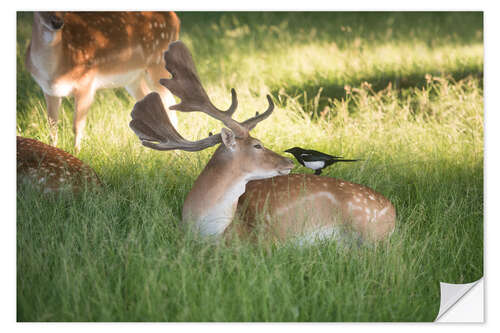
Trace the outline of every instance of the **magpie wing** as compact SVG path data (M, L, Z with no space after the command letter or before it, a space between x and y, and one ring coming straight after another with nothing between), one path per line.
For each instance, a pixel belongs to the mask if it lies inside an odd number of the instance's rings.
M322 161L327 161L341 159L342 157L326 155L326 154L319 155L311 154L301 154L301 158L305 161L307 162Z

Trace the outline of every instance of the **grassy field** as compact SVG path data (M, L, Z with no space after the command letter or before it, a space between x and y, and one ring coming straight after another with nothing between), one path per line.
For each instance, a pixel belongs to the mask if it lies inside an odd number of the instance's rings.
M439 310L439 282L469 283L483 276L483 17L481 13L212 13L181 12L181 38L191 49L201 78L215 104L223 108L230 104L230 87L235 87L241 100L235 117L240 120L266 108L265 94L271 92L278 109L252 132L277 153L296 145L364 161L327 168L323 174L364 184L384 194L394 203L398 216L397 228L388 243L365 247L339 247L333 241L304 248L285 243L271 248L243 242L216 246L193 241L178 229L184 198L215 148L198 153L153 151L142 146L128 126L134 101L123 89L99 91L90 111L85 140L77 156L94 168L105 185L100 191L47 197L23 186L17 190L17 320L22 321L433 321ZM49 134L42 92L24 68L23 59L31 32L31 13L17 13L17 134L49 143ZM219 131L220 125L203 114L179 115L181 133L191 139L205 137L209 131ZM73 153L72 99L63 101L59 127L59 147ZM310 173L306 168L296 167L295 173Z

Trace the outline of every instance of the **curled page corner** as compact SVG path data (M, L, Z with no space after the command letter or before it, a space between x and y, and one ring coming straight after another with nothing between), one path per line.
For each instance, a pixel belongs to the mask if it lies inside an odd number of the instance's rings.
M447 312L465 295L475 286L481 281L482 283L482 278L474 282L466 284L452 284L448 283L440 282L440 309L435 321L440 321L441 317Z

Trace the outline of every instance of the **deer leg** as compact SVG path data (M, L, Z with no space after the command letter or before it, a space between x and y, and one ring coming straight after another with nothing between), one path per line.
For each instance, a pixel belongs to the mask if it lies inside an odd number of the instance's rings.
M45 98L47 107L48 120L51 140L51 144L54 146L57 146L58 136L58 130L57 126L58 120L59 108L61 104L62 99L61 97L51 96L44 93Z
M164 106L167 111L170 120L173 126L177 129L178 119L175 111L169 109L169 105L170 106L177 104L174 97L171 92L159 83L160 79L167 78L171 76L169 72L165 69L163 64L150 67L147 71L149 81L148 82L150 85L152 90L157 92L160 94Z
M143 75L140 78L125 87L126 89L133 98L137 101L138 101L142 100L145 96L151 92Z
M73 123L73 129L75 136L74 146L77 152L79 151L81 146L81 142L83 135L88 111L93 100L94 95L94 91L91 89L86 89L86 90L75 93L75 111Z

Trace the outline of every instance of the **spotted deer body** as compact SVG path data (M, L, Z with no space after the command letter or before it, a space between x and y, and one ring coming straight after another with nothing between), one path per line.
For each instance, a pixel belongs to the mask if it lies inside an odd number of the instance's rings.
M395 211L393 205L382 195L367 187L338 179L313 175L288 175L294 165L292 161L264 147L263 143L248 133L261 121L270 116L274 108L273 100L268 96L269 107L265 112L240 123L231 118L237 107L236 91L232 90L232 104L227 111L218 110L210 101L196 73L195 66L188 49L181 41L171 44L165 55L166 68L172 75L172 79L161 79L162 83L182 100L169 108L185 112L200 111L219 120L226 126L219 133L197 141L187 141L173 127L157 95L153 93L134 105L130 126L144 146L158 150L175 150L197 151L220 144L188 194L184 202L182 218L182 225L204 237L236 233L245 237L253 237L258 232L266 238L279 241L292 238L314 241L337 236L345 231L359 235L364 240L382 240L392 233L395 226Z
M53 144L57 145L57 131L58 111L62 97L75 96L75 111L73 127L75 134L75 147L79 150L88 110L98 89L124 87L138 101L153 90L161 94L163 103L168 106L174 103L173 96L158 82L160 78L168 75L161 63L163 51L167 49L170 42L178 39L180 23L175 13L171 12L69 12L65 13L45 12L34 13L32 39L27 51L25 63L28 70L44 92ZM176 115L171 112L170 116L176 124Z
M374 190L362 185L335 178L306 174L294 174L286 176L280 176L268 179L252 181L247 184L245 193L239 198L237 214L242 221L241 225L235 227L240 235L248 234L249 226L255 226L257 220L264 224L260 226L274 239L282 240L299 235L306 240L310 238L324 239L334 237L346 232L353 232L359 235L363 239L380 240L386 237L395 229L395 209L389 200Z
M53 192L57 192L68 189L75 191L81 190L87 186L94 186L102 184L93 169L79 159L60 149L33 139L18 136L16 140L17 178L18 183L28 182L46 193Z

